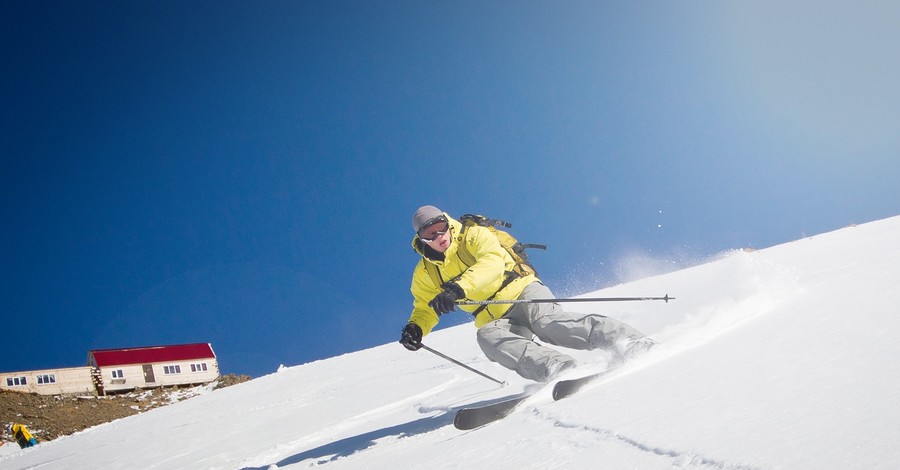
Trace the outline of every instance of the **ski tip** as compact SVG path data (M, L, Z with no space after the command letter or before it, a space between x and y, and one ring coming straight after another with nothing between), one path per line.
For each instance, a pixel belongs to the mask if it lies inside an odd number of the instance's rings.
M552 395L554 401L557 401L575 394L590 383L617 369L609 369L598 373L591 374L578 378L559 381L553 386Z
M463 427L463 424L461 419L459 413L457 413L454 418L454 422L453 423L455 428L461 430L469 430L465 427Z

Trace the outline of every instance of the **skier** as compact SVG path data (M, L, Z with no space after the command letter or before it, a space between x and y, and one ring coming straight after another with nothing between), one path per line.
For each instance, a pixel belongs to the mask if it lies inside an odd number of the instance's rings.
M402 331L400 343L412 352L422 347L422 339L439 323L439 316L455 310L457 300L504 300L553 298L552 292L532 273L522 275L515 272L516 262L499 241L496 235L486 227L468 226L461 237L462 224L434 206L421 206L414 214L412 224L416 234L411 244L421 257L412 276L413 311ZM636 329L622 322L597 314L582 315L565 311L559 303L520 303L516 304L466 305L459 307L475 316L477 342L488 359L516 372L524 378L540 382L551 381L563 372L576 366L576 361L570 356L536 342L535 337L544 343L580 350L606 349L612 352L619 361L633 357L651 348L655 343ZM459 243L464 243L476 262L468 266L458 255ZM439 286L428 273L426 263L436 266L442 282Z
M23 424L15 423L9 423L7 429L10 434L13 435L20 447L21 448L31 447L37 444L37 440L28 430Z

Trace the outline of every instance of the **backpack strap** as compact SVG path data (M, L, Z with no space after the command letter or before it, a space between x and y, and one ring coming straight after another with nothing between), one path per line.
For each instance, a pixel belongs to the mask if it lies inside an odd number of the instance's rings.
M432 280L435 286L441 286L442 283L440 274L436 265L428 261L423 257L423 264L426 272Z
M518 245L520 245L522 249L526 249L533 248L545 250L547 249L547 245L541 244L528 244L518 243Z
M474 225L478 225L486 227L496 227L511 228L512 224L499 219L491 219L481 215L469 214L464 214L459 219L463 226Z
M471 225L468 220L465 220L463 215L462 228L457 237L458 246L457 247L457 254L463 263L470 267L475 264L476 260L469 250L465 238L465 233L468 227Z
M500 291L501 291L516 279L520 277L518 273L514 271L508 271L505 273L504 280L499 289L492 295L487 299L488 301L493 300ZM489 304L484 304L481 305L475 310L470 314L474 317L477 317L477 315L487 308ZM489 316L493 318L493 314Z

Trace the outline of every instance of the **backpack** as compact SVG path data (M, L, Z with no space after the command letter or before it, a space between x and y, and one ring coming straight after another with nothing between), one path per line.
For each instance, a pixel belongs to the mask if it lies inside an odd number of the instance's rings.
M501 220L488 218L482 215L466 214L457 219L463 224L457 239L461 241L457 249L457 254L462 262L468 266L474 265L476 261L473 255L469 252L464 236L467 228L475 225L487 228L496 235L501 245L510 255L516 264L513 273L507 273L513 276L504 281L504 285L517 277L522 277L531 274L537 275L537 272L529 260L525 249L536 248L546 250L546 245L534 244L523 244L508 232L496 227L511 228L511 224ZM429 263L425 263L426 269L437 287L442 285L440 275L436 267Z

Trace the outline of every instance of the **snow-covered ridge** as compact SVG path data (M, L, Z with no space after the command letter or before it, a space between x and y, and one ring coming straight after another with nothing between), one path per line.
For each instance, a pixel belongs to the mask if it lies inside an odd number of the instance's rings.
M453 413L458 407L537 388L484 358L475 343L473 326L464 325L436 332L425 339L430 346L510 384L503 388L425 351L411 353L395 343L294 367L213 393L0 457L0 468L214 468L218 469L333 468L570 468L713 469L899 469L900 410L894 402L900 378L897 332L900 321L893 299L900 274L900 216L752 252L735 251L707 264L586 294L592 296L672 295L675 301L569 305L574 309L620 317L664 343L623 371L564 401L553 402L544 388L523 409L501 421L475 431L461 432L452 427ZM604 367L603 352L576 352L586 371Z

